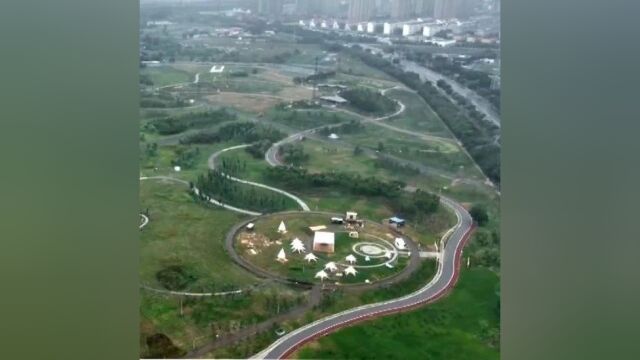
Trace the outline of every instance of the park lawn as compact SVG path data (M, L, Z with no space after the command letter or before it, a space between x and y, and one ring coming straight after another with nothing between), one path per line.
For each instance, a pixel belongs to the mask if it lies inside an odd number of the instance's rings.
M348 75L352 75L375 79L378 80L382 80L396 83L397 81L382 71L369 66L364 63L359 59L344 54L340 54L339 72Z
M305 153L309 155L309 159L304 166L312 172L331 172L335 171L352 173L356 173L367 177L371 176L380 177L388 180L392 178L387 171L375 167L375 159L364 154L358 155L353 155L353 148L338 143L334 143L312 139L307 139L301 143Z
M302 130L314 128L326 125L331 125L351 120L356 118L350 115L320 108L314 109L290 109L274 108L267 113L267 118L272 121L286 126L291 129Z
M394 89L387 92L386 95L391 98L402 102L406 107L404 112L400 115L385 121L397 127L422 133L427 133L438 136L450 138L453 137L442 121L423 99L418 95L410 91Z
M458 360L499 359L499 346L491 342L497 342L499 331L499 296L496 290L500 279L495 274L483 268L474 268L463 271L460 281L450 295L436 303L415 311L404 314L394 315L344 329L320 339L303 347L293 358L313 359L330 358L368 359L373 357L383 359L435 359ZM375 344L375 347L361 346L363 344Z
M179 265L193 270L197 278L192 288L215 289L228 284L238 287L251 283L256 280L233 263L224 252L224 237L233 225L241 220L244 216L222 209L205 207L195 202L184 185L160 180L145 180L140 183L140 208L144 211L149 210L150 223L141 230L140 271L141 282L157 288L161 287L156 278L156 273L168 266Z
M170 66L155 66L153 67L147 67L140 70L142 74L148 75L151 79L155 87L160 87L180 83L185 83L193 81L193 76L189 72L176 69Z

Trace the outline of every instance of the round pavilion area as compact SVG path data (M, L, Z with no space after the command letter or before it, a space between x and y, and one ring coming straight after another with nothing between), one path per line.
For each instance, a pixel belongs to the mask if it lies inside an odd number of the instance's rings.
M295 282L339 285L350 286L392 282L412 269L411 263L419 260L414 242L405 235L400 235L391 227L363 219L359 219L355 213L335 214L320 212L284 212L264 215L243 223L233 229L228 238L232 241L233 256L244 267L263 277L271 277ZM398 238L402 239L398 248Z

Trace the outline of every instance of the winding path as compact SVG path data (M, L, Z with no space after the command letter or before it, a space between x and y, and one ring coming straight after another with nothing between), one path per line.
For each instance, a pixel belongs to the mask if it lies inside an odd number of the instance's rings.
M316 321L300 328L282 337L267 348L253 357L259 359L281 359L286 358L303 345L315 339L335 331L341 328L373 318L411 310L434 301L446 294L453 286L458 279L460 268L462 250L473 229L473 222L469 214L462 206L447 198L441 198L441 202L456 213L458 221L447 240L443 237L441 245L443 249L442 255L439 257L437 273L429 283L415 292L402 297L387 301L361 306L332 315Z
M244 180L222 173L222 175L226 176L230 180L249 185L266 189L275 192L279 193L294 200L302 209L304 211L310 211L309 207L303 200L296 196L290 193L280 189L260 183ZM251 144L243 144L223 149L211 155L208 160L208 167L213 170L215 167L215 162L217 158L223 153L228 151L233 150L244 148L251 146ZM254 215L260 215L259 213Z

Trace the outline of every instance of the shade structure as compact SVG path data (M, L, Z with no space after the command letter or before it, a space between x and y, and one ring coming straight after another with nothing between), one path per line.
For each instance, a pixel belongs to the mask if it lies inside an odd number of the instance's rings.
M301 253L305 252L305 246L301 242L297 243L292 242L291 247L293 252Z
M283 234L287 232L286 227L283 221L282 220L278 227L278 233L279 233Z
M356 262L356 258L353 254L349 254L345 259L348 263L353 264Z
M337 267L335 263L333 262L329 262L325 265L324 269L332 272L337 271Z
M318 257L314 255L316 254L310 253L306 255L304 255L306 256L303 258L309 262L315 261L314 262L318 260Z
M322 280L328 278L328 274L325 271L321 270L315 274L314 278L318 278Z
M277 256L277 260L281 262L285 262L288 261L286 257L285 251L282 247Z
M298 238L296 238L292 240L291 244L292 246L297 245L303 245L303 242Z
M345 274L347 275L351 275L355 276L357 274L357 270L352 266L348 266L344 271Z

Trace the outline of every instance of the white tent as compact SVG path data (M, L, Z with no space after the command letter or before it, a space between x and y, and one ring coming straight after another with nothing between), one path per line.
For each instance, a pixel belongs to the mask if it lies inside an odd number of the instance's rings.
M406 245L406 243L404 239L402 238L395 238L395 244L396 248L401 249L405 249Z
M326 264L325 265L324 269L330 271L330 272L334 272L337 271L337 267L335 263L334 262L330 262Z
M355 268L352 266L348 266L344 271L345 274L347 275L351 275L355 276L357 272Z
M328 278L328 274L324 271L322 270L318 272L317 272L315 276L313 277L317 278L321 278L319 279L323 280L327 278Z
M292 242L291 247L293 252L296 252L301 253L305 252L305 248L304 244L301 243L303 242Z
M318 257L313 254L314 253L310 253L306 255L305 255L304 259L308 261L309 262L314 261L314 262L318 260Z
M352 254L348 254L350 255L346 256L345 260L351 264L355 263L356 261L356 257Z
M283 221L281 221L280 225L278 227L278 233L285 234L287 231L285 225Z
M388 250L387 249L384 256L388 259L391 259L392 257L392 253Z
M288 261L286 257L286 255L283 248L282 247L277 256L277 261L284 262Z
M303 245L302 241L298 238L294 238L296 239L292 240L291 244L292 246L295 245Z

